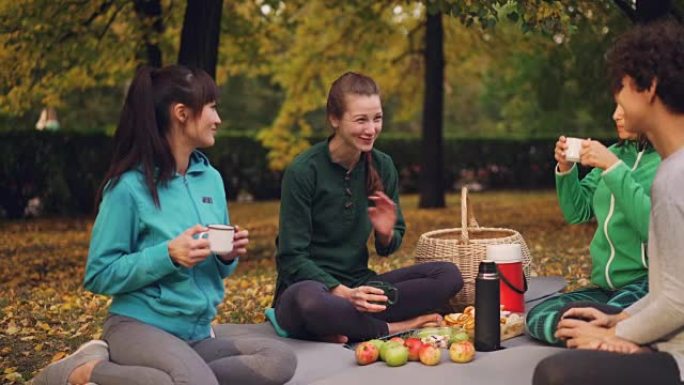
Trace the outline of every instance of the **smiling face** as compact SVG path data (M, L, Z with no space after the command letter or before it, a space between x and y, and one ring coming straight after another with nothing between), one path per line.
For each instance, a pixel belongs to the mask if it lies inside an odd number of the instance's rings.
M186 138L187 142L196 148L206 148L214 145L216 133L221 120L216 109L216 103L212 102L204 105L202 110L199 116L189 118L183 130L183 134Z
M382 129L382 108L379 95L366 95L348 94L344 96L344 111L341 117L330 116L329 118L335 132L335 137L342 142L347 149L357 152L367 152L372 150L374 143Z

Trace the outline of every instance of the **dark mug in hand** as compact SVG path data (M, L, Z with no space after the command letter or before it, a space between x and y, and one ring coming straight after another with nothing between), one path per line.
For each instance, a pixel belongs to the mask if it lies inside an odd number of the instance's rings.
M381 281L368 281L365 285L381 289L388 299L386 303L371 302L379 305L388 305L386 306L392 305L398 302L398 289L393 285L389 283Z

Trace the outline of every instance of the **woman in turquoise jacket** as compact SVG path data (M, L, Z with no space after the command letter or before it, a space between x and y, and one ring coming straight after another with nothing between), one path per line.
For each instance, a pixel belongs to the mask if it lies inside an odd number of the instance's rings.
M527 329L532 337L553 344L560 344L559 340L554 336L559 318L565 308L571 307L578 302L589 302L608 311L624 309L644 296L648 289L648 264L646 252L646 244L648 240L649 215L651 207L650 190L656 170L660 163L660 157L647 140L625 130L624 112L618 105L612 117L616 123L619 142L607 148L597 141L583 140L580 161L583 166L595 167L580 182L576 165L565 160L566 138L561 136L556 145L555 157L558 162L556 173L556 184L560 207L566 220L572 224L587 222L595 218L598 225L590 246L592 261L591 281L594 287L560 295L547 300L533 308L527 315Z
M262 340L242 342L212 338L211 323L224 296L223 280L235 270L238 256L246 253L248 234L245 230L235 232L233 251L220 255L211 252L209 240L202 236L209 224L229 224L229 219L224 186L220 175L197 148L212 147L220 120L216 108L217 88L210 76L200 70L193 70L180 66L171 66L159 70L143 67L138 70L128 92L114 139L113 160L98 195L99 209L93 228L84 282L85 288L95 293L111 296L112 300L103 332L104 341L91 341L65 360L49 366L34 379L36 385L96 383L100 385L138 384L282 384L293 376L296 360L292 353L276 341Z

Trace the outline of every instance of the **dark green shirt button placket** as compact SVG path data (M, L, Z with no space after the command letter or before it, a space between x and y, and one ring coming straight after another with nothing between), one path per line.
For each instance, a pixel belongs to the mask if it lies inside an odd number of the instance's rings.
M344 206L345 210L344 216L346 220L353 220L354 215L353 206L352 195L351 185L350 187L351 181L351 173L347 172L344 177L345 193L345 202Z

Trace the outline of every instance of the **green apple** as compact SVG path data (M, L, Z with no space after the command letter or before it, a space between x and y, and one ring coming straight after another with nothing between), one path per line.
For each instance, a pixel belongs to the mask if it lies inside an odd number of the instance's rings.
M383 344L383 345L380 350L380 356L381 360L386 361L386 354L389 349L393 347L399 346L403 346L402 344L396 341L388 341Z
M393 345L386 349L385 354L385 361L388 366L392 367L396 367L401 366L407 363L409 354L408 348L402 345Z
M460 331L458 332L453 334L449 339L449 345L450 345L456 342L467 341L469 340L469 335L464 331Z
M376 346L376 348L380 351L385 343L384 341L377 339L373 339L373 340L366 341L370 343L371 343Z

